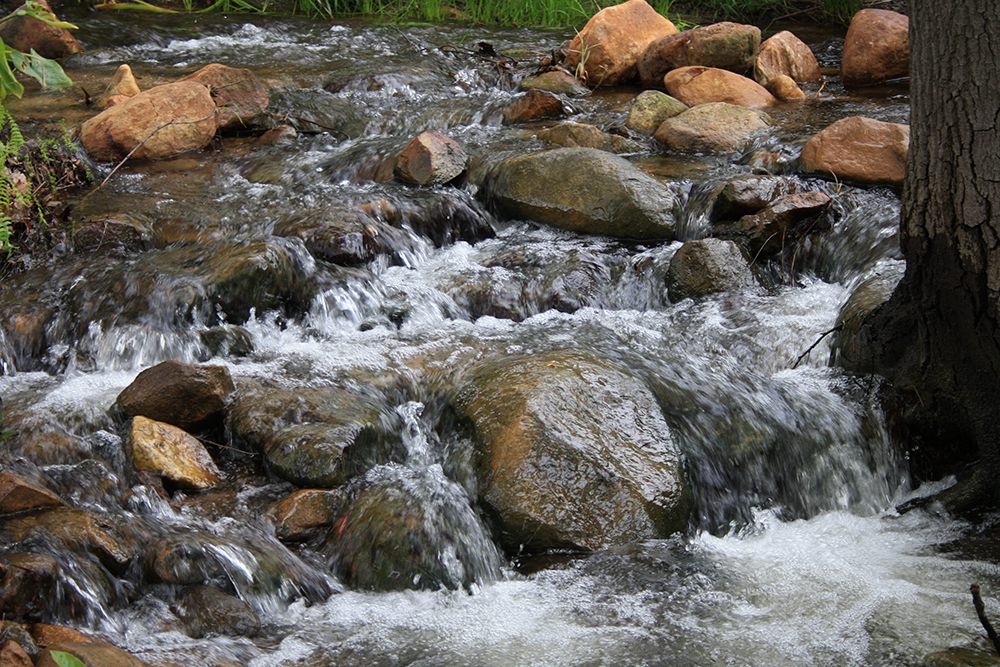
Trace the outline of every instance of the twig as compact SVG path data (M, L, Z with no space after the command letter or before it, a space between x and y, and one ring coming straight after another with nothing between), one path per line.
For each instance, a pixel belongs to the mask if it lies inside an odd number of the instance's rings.
M998 654L1000 654L1000 639L986 615L983 601L980 594L980 586L977 584L971 584L970 589L977 615L989 638Z
M819 338L804 352L800 355L792 367L794 370L801 362L813 349L829 335L842 329L842 325L838 325L821 334Z

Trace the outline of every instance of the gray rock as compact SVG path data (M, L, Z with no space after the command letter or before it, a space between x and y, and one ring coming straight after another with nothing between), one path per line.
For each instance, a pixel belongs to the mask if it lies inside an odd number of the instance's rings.
M771 125L769 115L756 110L723 102L712 102L695 106L663 122L654 134L657 141L674 150L692 152L732 152L737 150L755 134Z
M669 297L674 302L687 298L698 298L721 292L735 291L755 286L757 283L746 259L737 245L731 241L708 238L706 239L687 241L672 258L666 277Z
M626 123L628 128L645 135L652 136L664 121L686 111L690 107L663 92L652 90L648 90L639 94L634 100L630 108Z

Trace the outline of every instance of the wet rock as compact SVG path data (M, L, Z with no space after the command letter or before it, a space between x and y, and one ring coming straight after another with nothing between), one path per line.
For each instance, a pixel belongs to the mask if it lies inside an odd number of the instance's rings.
M800 159L802 167L805 171L834 177L841 180L865 183L885 183L901 185L905 177L910 131L907 125L886 122L855 116L841 119L824 129L809 140L803 148Z
M667 286L670 299L675 302L688 298L696 299L716 293L736 291L757 285L748 263L738 246L732 241L709 238L704 239L688 241L673 255L667 274Z
M280 125L266 131L258 138L257 143L261 145L268 146L290 145L297 139L298 133L294 127L290 125Z
M225 131L239 130L260 124L264 119L270 101L268 91L254 73L250 69L235 68L220 64L210 64L181 79L181 81L192 81L207 87L215 104L218 129Z
M135 149L131 156L135 159L152 159L168 157L208 146L215 134L217 127L214 103L207 87L192 81L182 81L154 87L106 110L82 124L80 131L80 141L91 156L98 161L119 161Z
M645 135L652 136L664 121L687 110L688 106L668 95L659 91L647 90L638 95L631 105L626 122L628 128Z
M976 647L955 647L929 654L920 664L924 667L995 667L1000 666L1000 658L994 651Z
M770 256L793 244L804 235L829 229L829 224L822 224L816 220L829 206L831 200L827 194L816 192L808 192L780 196L758 213L744 216L734 223L725 225L720 233L729 238L738 239L745 245L752 256Z
M894 262L881 267L878 271L855 288L850 297L842 307L838 316L837 324L840 328L831 344L831 364L835 364L851 372L862 374L875 372L875 352L861 336L865 320L888 300L905 273L905 262Z
M393 226L405 226L429 239L439 248L460 241L471 243L494 237L495 232L488 218L482 211L456 196L433 195L428 199L411 199L412 206L403 204L393 207L394 212L384 217Z
M31 636L39 648L47 648L54 645L64 643L94 643L96 640L89 636L72 628L63 626L40 623L35 623L30 626L30 632Z
M151 249L153 245L151 223L143 217L124 213L115 213L91 217L74 222L72 233L73 250L78 253L116 252L120 254L136 253Z
M810 82L819 80L822 76L816 57L810 48L790 31L781 31L763 42L757 55L754 67L755 77L763 86L776 77L783 75L790 77L794 82Z
M759 111L722 102L715 102L696 106L663 122L654 135L657 141L673 150L689 152L733 152L739 149L753 136L770 125L770 117Z
M241 599L210 586L196 586L185 590L178 598L173 608L183 622L188 635L194 638L201 638L208 635L253 636L260 632L260 620L252 607Z
M57 508L25 516L16 515L5 520L0 527L0 535L12 542L22 542L34 536L50 542L61 543L66 549L94 554L112 571L120 572L138 555L139 549L135 536L111 519L88 511L66 508Z
M587 84L591 87L624 83L636 77L638 59L649 45L658 39L678 32L674 24L658 13L644 0L629 0L623 3L599 10L576 35L569 44L566 65L572 71L580 70Z
M37 663L37 667L62 667L53 656L54 651L68 653L76 658L88 667L151 667L149 664L126 652L110 644L103 643L62 643L54 645L42 652Z
M581 81L571 74L562 70L554 70L526 77L520 83L521 90L539 90L572 97L579 97L588 95L590 91Z
M875 9L863 9L853 17L845 39L842 60L842 78L846 86L861 86L875 84L909 75L908 17L894 11Z
M59 563L53 558L46 555L22 552L0 554L0 607L7 619L27 619L43 617L49 613L56 597L59 572Z
M228 399L235 388L228 369L222 366L188 364L170 360L142 371L129 386L118 395L115 406L126 417L140 416L173 425L187 431L210 428L221 423Z
M225 570L212 553L210 546L195 537L174 536L161 539L147 548L145 558L149 575L164 583L179 585L194 585L225 577Z
M0 665L7 667L33 667L34 664L27 652L18 643L11 640L7 640L0 644Z
M394 173L403 181L417 185L435 185L447 183L455 179L465 171L468 161L468 157L463 147L456 141L440 133L426 130L410 141L397 158Z
M113 106L115 103L119 103L137 95L141 92L130 66L127 64L123 64L118 67L103 95L105 99L105 107Z
M592 148L614 153L628 153L641 151L642 147L635 142L623 137L605 132L594 126L586 124L571 122L563 122L539 132L537 136L544 142L565 147L577 147Z
M712 208L711 217L713 221L732 220L758 212L780 196L796 192L799 186L793 181L777 177L758 175L747 175L737 177L728 181L718 194Z
M751 79L723 69L695 66L673 69L664 78L664 84L670 95L690 106L714 102L723 102L748 108L757 109L771 106L777 101L766 89Z
M700 66L724 69L739 73L747 72L753 67L754 59L761 42L761 31L756 26L726 22L713 24L695 28L658 39L649 45L638 60L638 71L641 82L649 87L662 85L664 75L672 69L689 66Z
M0 38L11 48L27 53L33 50L43 57L56 59L82 52L83 48L70 31L64 28L50 25L29 16L14 16L0 27ZM51 8L46 0L37 0L35 4L51 13Z
M559 97L551 93L539 90L529 90L528 92L515 98L503 111L503 122L507 124L513 124L549 118L557 118L573 112L572 108Z
M300 489L288 495L277 503L268 512L275 526L276 534L279 539L287 541L301 541L315 536L321 528L331 525L346 506L348 497L343 489Z
M197 439L177 427L136 415L132 422L130 442L133 462L137 470L152 473L171 481L182 488L199 490L212 487L221 481L219 470L206 449Z
M223 356L242 357L249 356L253 351L254 347L252 335L245 327L234 325L221 325L198 332L199 337L208 352L209 358Z
M346 210L327 215L304 215L288 217L275 225L274 234L279 236L301 238L306 248L314 257L332 263L344 266L359 266L370 262L380 252L379 230L371 218L358 211Z
M805 93L801 90L793 79L786 75L777 75L768 80L767 86L767 90L777 98L782 101L800 101L806 99Z
M32 636L24 625L10 621L0 621L0 644L9 641L19 645L20 649L30 658L36 658L39 652L39 648ZM4 664L0 658L0 665Z
M55 493L14 473L0 471L0 515L60 506L64 503Z
M504 542L511 548L538 551L556 548L595 550L636 540L661 537L684 528L687 520L687 498L680 454L651 391L621 368L586 354L566 351L485 364L475 370L457 400L457 411L471 422L478 444L477 472L481 498L499 517Z
M500 214L508 218L531 220L582 233L634 239L671 239L674 234L676 199L668 188L623 159L598 150L585 148L561 148L548 151L509 158L494 166L484 183L481 193Z
M230 410L229 426L235 440L261 452L270 470L283 479L305 486L336 487L371 466L387 459L390 446L381 424L379 407L372 398L353 391L331 387L288 389L248 383L242 386Z

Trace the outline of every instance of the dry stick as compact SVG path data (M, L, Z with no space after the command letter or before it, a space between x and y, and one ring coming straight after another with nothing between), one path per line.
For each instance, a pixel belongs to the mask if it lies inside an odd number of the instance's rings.
M992 643L995 650L1000 654L1000 639L986 615L983 601L980 594L980 586L977 584L971 584L970 589L977 615L988 636Z
M804 352L800 355L792 367L794 370L804 358L823 340L829 335L841 329L843 325L838 325L821 334L819 338Z

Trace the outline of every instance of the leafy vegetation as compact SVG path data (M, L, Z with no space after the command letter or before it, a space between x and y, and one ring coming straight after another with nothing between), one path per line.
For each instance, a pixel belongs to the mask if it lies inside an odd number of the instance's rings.
M0 102L9 95L21 97L25 89L17 78L14 72L18 72L36 80L45 89L56 89L71 86L72 82L58 63L40 55L32 49L29 53L24 53L12 48L0 38ZM23 5L0 20L0 25L21 17L30 17L53 26L69 29L76 29L75 25L60 20L46 8L32 0L28 0Z

